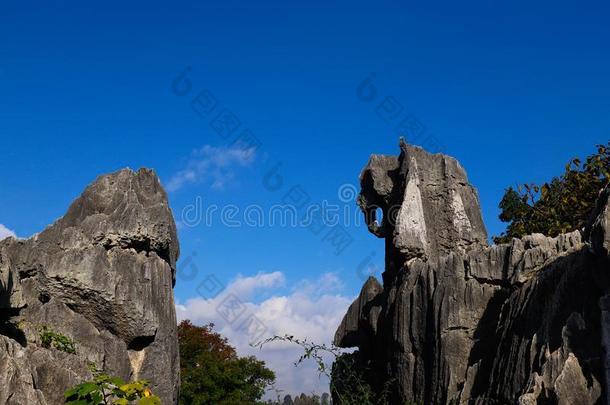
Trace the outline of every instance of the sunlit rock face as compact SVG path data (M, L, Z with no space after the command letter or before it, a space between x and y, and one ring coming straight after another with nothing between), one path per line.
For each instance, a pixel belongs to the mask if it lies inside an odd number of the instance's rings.
M430 154L419 148L400 143L401 154L397 157L380 155L372 156L360 175L362 189L358 201L370 229L373 234L386 240L386 259L391 260L397 259L402 262L393 263L385 270L390 276L407 261L417 258L425 262L437 263L441 257L451 252L465 253L473 249L487 245L487 234L482 220L477 192L468 182L465 171L455 159L441 154ZM377 218L375 213L381 209L384 219Z
M179 383L179 363L173 288L176 262L179 252L175 225L164 190L153 171L142 169L136 172L126 169L109 175L101 176L74 201L65 215L38 235L27 240L6 239L0 242L0 404L61 404L65 390L92 377L88 364L93 363L106 373L127 379L145 379L150 381L152 390L167 404L177 403ZM42 347L40 329L44 326L73 339L76 345L76 355Z
M459 404L589 404L606 403L607 377L610 366L610 341L609 224L608 189L602 192L587 229L551 238L536 234L513 240L510 244L488 246L476 191L468 182L465 172L455 159L439 154L434 155L401 142L399 157L373 155L362 172L359 202L372 233L386 241L386 261L382 285L373 279L369 279L337 330L334 343L342 347L358 347L358 363L373 368L366 375L371 385L380 392L391 382L390 403ZM374 214L379 207L383 212L383 220Z

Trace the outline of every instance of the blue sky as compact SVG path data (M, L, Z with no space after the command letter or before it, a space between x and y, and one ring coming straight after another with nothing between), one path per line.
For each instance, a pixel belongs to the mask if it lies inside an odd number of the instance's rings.
M176 219L201 196L203 204L270 207L278 203L290 188L298 185L315 201L339 202L337 191L343 184L356 184L359 172L371 153L398 153L396 125L405 117L415 118L426 130L417 143L432 139L445 152L459 159L479 192L489 234L501 233L497 205L505 187L520 182L539 182L559 173L569 158L592 153L594 144L608 141L610 124L610 27L608 2L509 2L435 2L423 5L419 2L222 2L106 2L98 8L64 2L46 3L4 2L0 8L0 189L0 223L23 238L33 234L63 214L69 204L97 175L126 167L153 167L165 184L191 170L195 181L183 183L169 194ZM359 225L345 228L354 241L338 256L329 242L307 230L275 226L230 228L217 223L179 227L183 258L191 257L202 279L210 275L227 287L245 280L268 280L250 290L246 299L257 311L278 297L294 298L302 288L312 306L324 296L348 303L363 283L356 270L368 256L380 268L383 261L382 244ZM253 156L241 156L209 125L216 112L228 108L241 123L237 133L247 128L262 144ZM207 119L194 112L189 102L205 89L218 100L217 110ZM178 283L175 292L181 305L198 296L198 280ZM280 190L270 191L263 185L264 174L278 162L283 180ZM189 66L190 93L177 96L171 84ZM370 102L357 95L363 80L371 77L376 96ZM378 106L390 96L398 118L379 113ZM327 320L329 326L345 308L341 308Z

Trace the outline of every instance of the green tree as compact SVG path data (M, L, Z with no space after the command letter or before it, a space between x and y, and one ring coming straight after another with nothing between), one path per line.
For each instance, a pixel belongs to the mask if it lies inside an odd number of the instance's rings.
M600 191L608 184L610 177L610 142L606 145L597 145L597 153L593 154L586 158L584 162L577 158L572 159L566 166L563 174L542 185L530 184L519 185L516 190L511 187L507 189L499 205L501 211L500 220L508 223L506 231L502 235L494 237L494 243L507 243L513 238L519 238L532 233L541 233L551 237L583 228L587 222L590 213L594 207Z
M178 328L180 351L181 379L180 402L186 405L241 405L256 404L263 396L266 388L275 381L275 374L269 369L265 367L265 363L252 356L248 357L238 357L234 348L229 345L227 339L213 330L214 325L196 326L189 321L182 321Z

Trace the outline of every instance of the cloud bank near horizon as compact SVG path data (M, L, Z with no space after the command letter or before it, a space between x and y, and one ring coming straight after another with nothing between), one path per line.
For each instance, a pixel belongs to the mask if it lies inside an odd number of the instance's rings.
M198 325L214 323L217 331L227 338L241 356L253 355L266 362L267 366L276 373L276 389L281 390L281 396L315 392L319 394L330 391L328 378L319 375L316 364L308 361L295 368L294 363L304 351L298 346L281 342L273 342L260 349L251 345L252 341L257 341L274 336L292 335L296 338L305 339L321 344L331 344L336 329L354 298L343 295L343 284L335 273L326 273L315 280L302 280L287 289L285 273L277 272L261 272L253 276L239 275L228 284L225 289L214 297L195 297L176 305L178 321L188 319ZM243 305L239 310L244 315L234 321L225 313L226 302L236 299ZM257 320L262 326L256 336L243 325L250 316ZM277 394L271 391L267 396L275 398ZM278 295L277 290L289 291ZM333 358L326 356L329 365Z

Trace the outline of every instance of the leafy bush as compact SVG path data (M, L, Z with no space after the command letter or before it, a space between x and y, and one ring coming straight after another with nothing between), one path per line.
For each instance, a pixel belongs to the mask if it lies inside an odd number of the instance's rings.
M48 349L52 347L56 349L67 353L74 354L76 353L76 349L74 341L68 337L63 334L57 333L50 329L46 326L43 326L40 333L41 346Z
M98 405L103 404L126 405L130 404L147 405L161 405L160 398L152 394L148 387L149 383L143 380L127 383L117 377L113 377L94 371L94 379L80 384L64 393L66 404L73 405Z
M494 237L494 243L507 243L513 238L519 238L532 233L541 233L545 235L554 237L560 234L584 228L601 190L608 184L610 177L610 141L607 145L597 145L597 153L588 156L584 163L578 158L572 159L566 166L563 174L542 185L530 184L519 185L516 190L511 187L507 189L499 205L501 211L500 220L508 223L506 231L502 235Z
M205 325L201 327L192 325L190 321L182 321L178 328L180 351L181 380L180 403L188 405L237 405L256 404L264 394L266 387L272 384L275 379L275 375L272 371L265 367L265 363L253 357L238 357L234 348L229 345L226 338L213 331L214 324Z

